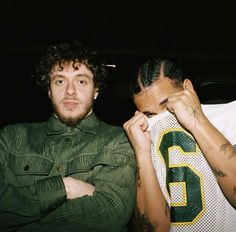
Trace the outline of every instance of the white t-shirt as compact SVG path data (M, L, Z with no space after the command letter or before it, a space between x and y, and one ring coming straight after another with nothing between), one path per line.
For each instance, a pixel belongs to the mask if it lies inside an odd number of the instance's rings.
M202 108L204 113L215 127L224 134L224 135L231 143L235 145L236 143L236 101L235 101L228 103L224 104L208 105L202 105Z
M178 122L174 115L167 111L149 119L149 126L152 142L152 157L153 165L155 169L160 186L167 201L171 207L171 231L192 232L202 232L206 231L223 232L236 232L236 210L232 207L224 196L209 165L194 139ZM232 144L236 144L236 101L227 104L211 105L203 105L203 111L215 127L219 129Z

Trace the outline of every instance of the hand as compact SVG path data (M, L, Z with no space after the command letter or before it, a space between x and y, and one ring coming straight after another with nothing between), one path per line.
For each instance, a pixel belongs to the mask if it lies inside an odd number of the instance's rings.
M87 195L92 196L94 191L95 191L95 187L92 185L83 181L70 177L64 177L63 180L65 187L67 195L67 199L72 199L81 197L85 195Z
M150 133L147 130L148 126L147 117L143 113L136 111L135 115L123 125L124 128L128 136L136 155L139 153L142 154L150 153L151 145Z
M185 90L175 93L169 96L168 99L166 106L170 112L174 113L177 118L182 126L191 131L192 130L196 128L197 124L201 119L205 119L206 118L204 114L203 113L200 102L196 93L193 89L187 88Z

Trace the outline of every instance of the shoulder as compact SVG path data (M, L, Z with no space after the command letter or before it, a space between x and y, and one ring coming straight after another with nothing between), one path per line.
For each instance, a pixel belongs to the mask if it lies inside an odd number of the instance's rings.
M216 104L202 105L202 108L204 113L208 118L211 121L222 121L222 119L231 118L232 118L233 121L234 119L235 118L231 116L236 114L236 101L232 101L234 102L231 102L223 104ZM236 118L235 119L236 121Z
M101 121L100 125L98 129L98 135L104 137L104 138L108 138L110 140L127 141L128 141L128 139L123 128L120 126L113 125L105 123L106 122Z
M123 128L124 127L119 126L111 125L104 122L101 122L98 132L98 134L97 134L100 141L110 147L110 149L117 149L121 150L125 153L131 153L133 156L133 150L126 134Z
M41 132L46 127L46 123L42 122L43 123L23 123L11 124L4 126L1 130L1 136L7 137L11 139L12 139L16 137L21 138L27 135L29 136L36 133L37 134Z
M236 144L236 116L235 118L236 112L236 101L233 101L228 103L222 104L206 105L202 105L203 111L209 120L219 131L223 133L226 138L232 143Z
M6 131L10 131L15 130L13 131L22 130L32 130L41 128L46 126L46 123L44 122L33 122L31 123L23 123L9 124L3 127L1 130Z
M231 112L236 112L236 101L232 101L232 102L221 104L210 104L202 105L203 112L207 115L205 116L207 116L211 117L217 113L218 114L223 114Z
M116 133L123 133L123 128L120 126L109 124L103 121L100 121L100 128L102 128L108 131Z

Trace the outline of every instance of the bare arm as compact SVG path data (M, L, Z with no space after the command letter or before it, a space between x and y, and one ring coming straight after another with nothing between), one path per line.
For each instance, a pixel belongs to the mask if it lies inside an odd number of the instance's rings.
M136 231L159 231L163 232L169 230L170 223L169 208L162 193L157 179L156 174L152 165L151 154L151 145L149 132L146 131L148 125L146 116L141 113L136 113L136 115L124 124L124 128L130 140L132 145L135 152L137 163L138 172L137 179L137 204L134 217L134 226Z
M236 178L235 180L236 172L236 152L232 145L224 136L224 135L213 126L204 114L197 96L193 89L186 89L178 93L174 94L168 98L167 106L169 110L175 114L179 121L186 129L190 131L195 138L202 151L210 165L222 190L229 201L232 205L236 206Z

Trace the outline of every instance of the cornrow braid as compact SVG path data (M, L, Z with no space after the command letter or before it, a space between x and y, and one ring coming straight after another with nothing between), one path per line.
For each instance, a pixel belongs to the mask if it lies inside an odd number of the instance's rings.
M138 70L137 76L136 74L131 81L131 91L132 95L136 94L140 92L142 87L146 87L150 86L153 82L159 79L161 75L162 75L171 79L178 85L182 83L185 78L185 76L182 68L180 64L166 59L158 58L156 59L151 59L142 64Z

